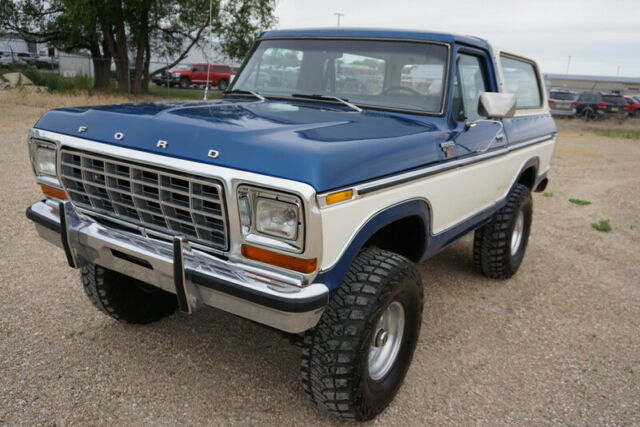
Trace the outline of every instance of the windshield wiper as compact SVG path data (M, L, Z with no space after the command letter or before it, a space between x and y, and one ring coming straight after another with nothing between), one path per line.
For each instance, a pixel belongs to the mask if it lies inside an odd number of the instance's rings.
M291 97L305 98L321 100L336 100L356 111L360 113L363 111L361 108L351 103L346 99L334 96L327 95L309 94L292 94Z
M249 94L255 97L261 101L265 101L266 98L258 93L250 90L245 90L235 89L233 90L224 92L224 94L231 94L235 93L240 94Z

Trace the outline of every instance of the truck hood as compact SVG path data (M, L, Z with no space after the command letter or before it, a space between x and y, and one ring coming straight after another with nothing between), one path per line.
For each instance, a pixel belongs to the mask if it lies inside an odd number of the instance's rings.
M450 133L444 130L444 119L367 110L359 114L346 107L315 102L267 100L263 102L224 99L213 101L170 102L56 109L48 112L35 124L36 128L157 154L279 177L307 183L322 192L425 165L442 159L436 143L449 138ZM220 152L218 159L208 158L209 149ZM167 142L166 148L157 147L159 139ZM119 132L125 135L123 139L116 140L114 135ZM81 126L86 127L85 133L78 132Z

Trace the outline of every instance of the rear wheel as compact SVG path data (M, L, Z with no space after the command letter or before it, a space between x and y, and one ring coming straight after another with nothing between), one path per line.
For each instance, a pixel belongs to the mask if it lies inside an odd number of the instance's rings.
M529 237L532 219L532 200L529 188L521 184L516 184L504 207L498 211L492 221L476 231L474 239L474 262L476 266L485 276L498 279L504 279L513 276L517 271L524 257Z
M161 319L173 313L177 308L177 299L175 295L132 278L96 265L91 264L82 268L81 273L82 283L86 294L93 305L105 314L117 320L129 323L142 324L150 323Z
M372 419L386 408L393 399L402 383L413 356L420 330L422 313L423 293L420 275L412 262L402 256L379 249L367 249L360 254L353 263L343 284L328 306L317 327L306 333L303 343L301 374L304 391L316 405L332 414L345 419L362 421Z

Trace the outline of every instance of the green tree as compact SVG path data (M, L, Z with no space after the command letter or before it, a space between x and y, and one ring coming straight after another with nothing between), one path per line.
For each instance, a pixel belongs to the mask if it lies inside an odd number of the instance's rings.
M185 58L190 50L206 35L220 40L222 52L232 58L242 58L248 51L253 40L261 30L273 24L275 0L4 0L0 0L0 31L11 31L19 34L29 42L47 42L60 49L70 52L90 51L95 71L95 88L108 87L111 64L115 61L116 77L120 91L129 89L135 94L147 92L150 79L154 75L174 66ZM173 62L153 72L149 71L150 59L154 55L174 58ZM209 11L210 3L213 8L210 16Z

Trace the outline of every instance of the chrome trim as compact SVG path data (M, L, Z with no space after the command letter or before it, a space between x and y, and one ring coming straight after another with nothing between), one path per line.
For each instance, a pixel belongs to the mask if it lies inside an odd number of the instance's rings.
M238 185L248 185L286 192L296 195L302 200L307 231L305 236L308 243L300 254L292 255L303 258L317 258L319 266L322 258L322 223L314 189L308 184L296 181L239 170L208 163L205 157L202 162L190 161L164 155L156 154L109 144L97 142L81 138L33 128L29 135L56 143L60 147L68 147L117 158L141 163L151 167L158 167L204 177L216 178L223 182L229 225L229 250L223 253L233 262L242 262L260 269L264 269L286 275L292 271L256 261L245 259L241 253L242 240L236 196ZM318 272L308 274L296 273L302 277L304 284L312 283ZM292 256L290 252L255 244L260 247Z
M359 103L354 105L359 107L382 110L433 116L439 116L444 114L448 93L450 77L452 49L451 43L431 40L397 38L345 36L277 36L273 37L262 37L258 39L252 48L251 53L246 59L240 71L243 72L246 64L257 48L260 42L266 40L310 40L355 40L393 42L405 42L441 45L447 47L447 57L446 68L444 72L444 88L441 103L441 109L437 112L429 112L421 110L417 110L397 108L365 104ZM265 98L286 99L293 99L300 100L301 98L290 97L286 96L272 96L267 94ZM326 103L331 101L326 100L306 99L303 101L322 102ZM235 77L234 83L239 80ZM232 94L235 95L243 95L241 94ZM235 83L232 88L235 88Z
M195 242L225 251L228 246L228 222L222 184L218 179L204 178L190 174L182 174L161 168L155 168L85 151L62 148L58 157L57 170L65 191L75 206L111 216L142 226L146 230L155 230L174 235L185 235Z
M302 203L299 197L283 192L278 192L258 187L243 185L237 188L238 204L242 194L246 194L251 205L251 223L247 232L241 225L243 239L248 243L257 243L269 247L282 249L288 252L299 253L303 252L305 244L305 234L306 230L304 212L302 208ZM259 198L263 198L287 203L297 207L298 225L295 239L289 239L272 235L262 232L257 229L257 206ZM241 221L240 216L237 220Z
M178 252L184 266L181 273L188 304L188 311L192 312L205 305L220 309L287 332L300 333L316 325L325 309L324 305L310 311L280 310L260 303L260 297L273 298L295 305L310 299L323 304L328 303L329 289L323 284L315 283L302 287L298 277L297 286L293 276L286 277L264 269L258 269L246 264L226 261L189 247L181 242ZM96 264L153 285L172 293L176 293L174 265L174 247L172 243L147 238L124 231L105 227L86 216L75 211L72 204L67 201L64 205L68 242L78 267L90 264ZM259 298L246 299L196 283L189 275L193 274L213 280L228 283L238 289L244 289ZM53 202L40 201L31 206L34 215L48 223L61 225L60 210ZM35 221L36 228L41 237L62 248L61 234Z

